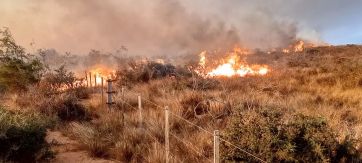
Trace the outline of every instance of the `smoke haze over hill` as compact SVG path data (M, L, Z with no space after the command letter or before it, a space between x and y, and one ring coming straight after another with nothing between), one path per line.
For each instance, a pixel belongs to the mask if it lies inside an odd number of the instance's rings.
M298 39L305 39L315 42L321 42L321 33L325 30L330 32L329 26L342 27L345 22L357 15L362 2L352 0L347 2L335 0L306 1L298 0L287 1L277 0L266 1L256 0L241 1L233 0L224 1L212 0L183 0L155 0L151 1L145 0L106 0L102 1L96 0L82 0L64 1L50 0L46 1L36 0L5 0L0 2L0 25L10 28L17 40L28 49L47 48L54 48L63 52L67 51L78 54L88 53L90 49L98 49L106 51L113 51L125 45L131 54L144 55L166 55L200 51L204 49L213 49L228 48L237 44L251 48L259 48L263 49L283 47ZM32 42L36 43L32 46L28 45Z

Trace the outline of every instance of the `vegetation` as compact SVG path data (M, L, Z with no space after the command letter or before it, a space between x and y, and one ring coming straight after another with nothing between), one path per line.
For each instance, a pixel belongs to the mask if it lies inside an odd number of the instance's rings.
M4 92L6 90L12 91L19 90L26 90L28 85L36 83L40 80L43 67L40 61L36 58L29 54L26 54L24 48L16 44L14 39L13 39L9 30L5 29L4 31L0 30L0 92Z
M46 132L46 128L51 124L47 118L36 113L24 114L26 113L15 113L8 111L0 106L0 161L33 162L40 159L45 159L43 158L48 157L52 154L48 150L48 146L45 140Z
M1 130L0 141L7 149L0 152L3 160L15 160L21 154L34 160L38 159L46 149L44 138L46 129L51 123L43 119L57 120L63 133L79 142L81 147L94 157L102 157L127 162L164 162L164 106L169 106L172 113L170 118L171 148L172 160L176 162L210 162L213 154L212 131L218 129L222 134L222 138L268 162L361 162L361 148L362 107L361 97L362 87L362 46L353 46L319 47L306 49L302 52L286 54L275 52L269 54L263 53L248 57L248 62L260 61L270 66L271 72L264 76L248 76L241 78L205 78L191 72L189 66L181 67L153 62L130 62L124 63L122 59L116 60L123 66L117 70L118 81L112 110L108 110L94 89L73 85L76 81L73 73L66 70L64 66L52 72L42 73L43 66L35 58L25 54L23 49L15 44L9 32L6 30L1 33L3 37L0 47L0 87L12 98L0 99L3 104L10 106L0 110L0 118ZM221 154L224 162L257 162L258 160L242 151L222 141ZM138 120L137 95L142 95L143 123ZM184 119L204 128L207 132L187 123ZM93 57L100 57L99 52L93 51ZM123 86L128 86L123 94L121 90ZM15 82L15 77L24 79ZM28 135L35 135L29 139Z
M256 155L267 162L352 162L356 162L360 161L360 155L354 146L355 142L347 137L344 138L342 142L338 142L336 133L330 127L325 119L320 117L312 117L299 114L290 116L286 119L284 113L279 109L259 109L248 111L244 109L239 109L235 114L230 126L227 129L225 137L232 143L243 149ZM224 143L223 152L224 160L241 162L256 162L255 158L233 147L228 144Z

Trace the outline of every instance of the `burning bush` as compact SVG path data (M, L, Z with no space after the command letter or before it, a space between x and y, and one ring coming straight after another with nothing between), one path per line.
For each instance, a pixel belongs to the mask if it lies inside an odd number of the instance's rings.
M324 118L306 116L298 114L291 117L287 120L283 120L285 115L280 109L262 109L250 111L241 111L234 115L232 122L225 135L226 139L237 145L243 149L257 155L267 162L324 162L328 161L333 162L339 162L343 160L347 162L356 161L362 159L355 147L357 145L347 137L343 143L340 144L335 133L329 126ZM253 162L257 160L239 150L224 144L223 147L223 159L229 161L240 161Z

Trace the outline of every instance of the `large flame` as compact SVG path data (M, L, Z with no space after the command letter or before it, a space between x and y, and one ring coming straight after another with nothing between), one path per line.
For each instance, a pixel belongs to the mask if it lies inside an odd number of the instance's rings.
M303 52L305 48L310 47L315 47L315 45L311 43L305 43L304 41L300 40L297 41L291 45L289 47L282 50L283 53L298 52Z
M203 68L205 68L206 62L206 51L202 51L204 52L201 52L199 56L200 56L200 58L199 65Z
M95 84L96 84L95 86L101 86L102 84L102 78L105 83L107 79L113 79L115 75L116 72L113 70L103 66L97 66L97 67L90 70L90 72L92 79L92 87ZM94 79L95 81L95 83L94 84Z
M269 72L269 68L265 65L250 65L245 62L245 61L241 60L240 56L250 54L250 51L243 49L239 48L235 48L233 52L229 54L227 58L226 57L226 62L220 64L216 66L216 68L206 72L205 76L210 77L216 77L220 76L229 77L237 76L242 77L249 75L265 75ZM200 59L199 63L200 67L204 68L205 70L206 64L206 51L203 51L200 55Z

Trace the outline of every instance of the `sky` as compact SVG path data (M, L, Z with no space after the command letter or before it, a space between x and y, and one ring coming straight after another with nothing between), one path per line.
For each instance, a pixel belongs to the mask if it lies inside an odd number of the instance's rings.
M69 52L77 54L84 54L93 49L108 51L114 51L125 45L131 53L141 55L169 55L179 53L191 53L200 51L224 48L226 49L236 45L252 48L268 49L286 46L297 39L302 39L317 43L325 42L333 45L342 44L362 44L362 0L239 0L113 0L0 0L0 27L9 27L17 42L31 51L40 48L54 48L61 52Z

